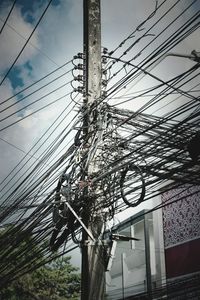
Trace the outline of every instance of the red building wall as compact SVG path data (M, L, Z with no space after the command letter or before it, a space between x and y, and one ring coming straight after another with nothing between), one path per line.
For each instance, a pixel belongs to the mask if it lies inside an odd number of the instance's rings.
M200 187L198 186L186 185L180 188L166 192L162 196L162 200L163 204L168 204L163 209L163 221L164 239L165 251L166 273L167 279L193 273L200 271Z

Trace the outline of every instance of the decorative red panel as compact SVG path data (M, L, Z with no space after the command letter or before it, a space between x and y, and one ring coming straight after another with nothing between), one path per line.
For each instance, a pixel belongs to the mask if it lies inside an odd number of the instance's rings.
M200 187L198 186L186 185L182 187L175 190L174 189L164 193L162 196L162 203L165 204L173 202L163 208L163 220L164 240L165 248L171 247L194 239L200 238Z
M176 277L200 271L200 239L195 239L195 240L173 247L166 249L165 250L166 273L166 277L169 279L170 278Z

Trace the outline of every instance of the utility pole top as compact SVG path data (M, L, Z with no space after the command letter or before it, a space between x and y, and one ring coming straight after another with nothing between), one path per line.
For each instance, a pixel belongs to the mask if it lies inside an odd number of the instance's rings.
M101 94L101 35L100 12L100 0L84 0L84 11L83 9L84 17L84 50L86 62L86 90L87 100L90 104L94 101L100 98Z

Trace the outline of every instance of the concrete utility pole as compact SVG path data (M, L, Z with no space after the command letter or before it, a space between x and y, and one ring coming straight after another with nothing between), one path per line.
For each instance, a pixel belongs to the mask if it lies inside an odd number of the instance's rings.
M90 188L87 184L98 167L94 156L93 160L89 160L89 165L83 163L83 180L86 184L84 188L84 209L82 217L82 220L88 230L87 231L83 229L82 248L82 265L81 288L81 300L100 300L104 299L104 285L105 271L103 253L103 247L97 241L99 234L103 224L103 220L98 216L101 215L100 211L94 212L95 202L101 201L98 198L98 191L94 192L94 198L91 197ZM85 145L85 156L88 157L91 145L91 142L95 126L94 114L91 114L91 107L96 105L101 96L101 46L100 13L100 0L83 0L84 26L84 47L85 69L85 81L86 79L85 90L86 94L83 106L83 129ZM90 231L94 237L95 241L88 235L88 231ZM94 209L91 211L91 206Z

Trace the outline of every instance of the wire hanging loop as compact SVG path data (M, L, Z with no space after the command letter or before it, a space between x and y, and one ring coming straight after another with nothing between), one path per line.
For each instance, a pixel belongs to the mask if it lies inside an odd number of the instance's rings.
M133 164L129 164L121 173L120 184L120 188L121 196L125 204L130 207L135 207L144 201L146 189L145 188L145 182L143 174L141 170L138 165ZM139 195L139 200L138 198Z

